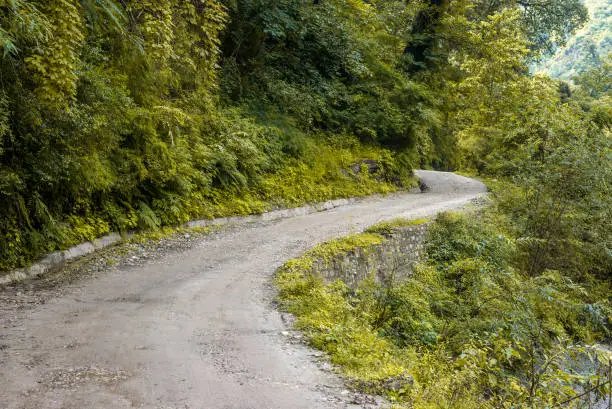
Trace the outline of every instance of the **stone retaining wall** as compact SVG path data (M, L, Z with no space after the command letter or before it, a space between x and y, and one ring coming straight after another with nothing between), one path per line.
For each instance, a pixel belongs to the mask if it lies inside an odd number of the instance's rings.
M403 281L412 274L414 265L418 262L423 252L424 241L426 237L429 223L424 223L419 225L397 228L391 234L383 234L388 241L365 248L358 248L336 259L328 261L322 260L315 262L314 270L321 274L325 280L329 282L340 279L350 287L355 289L361 281L369 277L374 273L377 281L382 282L393 280Z

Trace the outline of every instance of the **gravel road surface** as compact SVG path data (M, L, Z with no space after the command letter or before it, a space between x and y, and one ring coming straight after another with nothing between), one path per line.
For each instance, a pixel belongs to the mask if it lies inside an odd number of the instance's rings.
M84 277L58 286L37 286L35 282L16 284L0 290L0 407L14 409L154 408L159 409L265 409L370 408L380 405L375 399L348 391L342 381L320 355L299 342L299 335L290 330L290 318L274 309L271 276L281 264L322 241L358 231L381 220L397 217L423 217L464 205L485 192L485 186L479 182L449 173L419 171L418 175L429 188L426 193L391 195L385 198L370 199L321 213L227 229L191 240L187 245L160 245L151 254L124 257Z

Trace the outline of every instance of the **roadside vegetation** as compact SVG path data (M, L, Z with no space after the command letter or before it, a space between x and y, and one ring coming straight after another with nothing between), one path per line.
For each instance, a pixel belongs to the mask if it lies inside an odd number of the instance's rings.
M588 402L605 401L610 389L608 367L612 354L610 349L601 344L609 341L612 316L610 281L600 276L557 269L564 261L539 272L526 270L532 256L524 247L524 240L508 227L508 220L492 207L467 214L443 213L429 227L425 258L406 281L380 282L370 279L351 289L341 281L326 284L316 270L314 260L332 261L329 254L338 257L360 248L367 249L384 241L384 237L371 233L358 234L321 245L281 268L276 277L281 307L297 316L295 327L305 332L308 343L326 352L356 389L382 394L402 408L574 408L589 407L586 399L574 399L587 390L592 390ZM368 231L391 231L387 222Z

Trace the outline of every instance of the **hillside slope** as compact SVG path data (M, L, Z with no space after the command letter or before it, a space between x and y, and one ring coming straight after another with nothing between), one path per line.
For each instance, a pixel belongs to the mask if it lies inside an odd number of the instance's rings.
M584 4L589 10L590 19L583 28L574 35L567 45L559 50L551 57L538 66L538 71L546 73L552 77L569 80L589 69L599 65L602 58L612 52L612 0L585 0Z

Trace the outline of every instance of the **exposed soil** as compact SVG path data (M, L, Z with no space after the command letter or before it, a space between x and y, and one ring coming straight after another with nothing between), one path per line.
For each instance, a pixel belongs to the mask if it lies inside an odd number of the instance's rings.
M277 221L223 229L207 235L185 234L152 245L133 244L105 250L40 279L11 285L0 290L0 407L13 409L74 408L240 409L289 408L371 408L383 405L374 398L350 391L321 354L304 345L299 334L291 331L290 317L274 309L271 276L281 264L322 241L361 230L379 221L396 217L422 217L465 205L485 192L485 186L479 182L449 173L418 171L428 193L392 195L385 198L371 199L324 212Z

